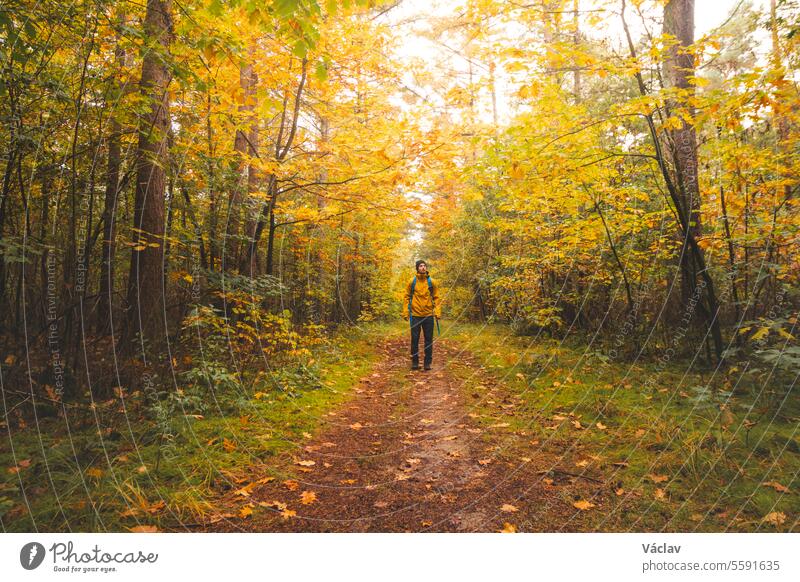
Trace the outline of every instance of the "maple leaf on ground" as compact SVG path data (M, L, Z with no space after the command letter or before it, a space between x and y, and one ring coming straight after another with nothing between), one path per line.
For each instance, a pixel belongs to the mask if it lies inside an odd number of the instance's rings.
M316 493L312 491L303 491L301 495L301 503L305 505L309 505L313 503L317 500Z
M517 512L518 508L510 504L505 504L500 507L501 511L506 512Z
M584 500L581 500L574 503L573 502L573 506L582 511L587 511L592 508L596 507L596 505L588 501Z
M296 516L296 511L287 509L284 509L281 514L283 519L286 520Z
M518 531L517 530L516 526L508 522L504 522L503 529L499 530L499 533L515 533Z
M299 485L298 481L292 480L286 480L282 483L288 490L293 491L298 489Z
M253 514L253 508L249 506L244 506L239 512L239 516L244 519L248 518L249 517Z

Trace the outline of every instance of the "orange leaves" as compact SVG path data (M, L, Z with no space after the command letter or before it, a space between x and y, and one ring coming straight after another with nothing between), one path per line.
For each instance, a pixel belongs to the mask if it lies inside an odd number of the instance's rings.
M13 474L19 473L20 469L29 467L31 462L30 459L27 459L18 461L17 465L8 468L7 471Z
M770 487L781 493L791 493L789 488L779 483L774 481L764 482L760 485L767 487Z
M762 520L763 523L769 524L777 527L784 524L787 518L786 514L782 512L771 512L765 516Z
M596 505L586 500L579 500L581 501L574 502L573 505L576 508L582 511L587 511L597 506Z
M140 525L132 527L127 530L134 533L156 533L159 531L157 526L153 525Z

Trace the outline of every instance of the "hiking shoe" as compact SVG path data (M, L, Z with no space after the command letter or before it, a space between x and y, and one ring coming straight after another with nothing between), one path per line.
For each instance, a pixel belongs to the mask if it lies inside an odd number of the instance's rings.
M431 369L431 365L427 364L424 367L424 371L430 371Z
M418 365L412 365L411 368L412 371L416 371L420 370L420 366Z

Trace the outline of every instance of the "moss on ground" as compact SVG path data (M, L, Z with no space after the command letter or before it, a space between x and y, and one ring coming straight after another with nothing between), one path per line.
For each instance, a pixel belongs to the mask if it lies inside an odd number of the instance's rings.
M488 399L480 380L470 369L456 367L452 371L462 377L472 410L484 423L508 422L510 433L523 435L503 453L517 458L531 454L531 440L551 453L563 456L563 465L578 473L602 477L617 491L614 507L593 514L595 528L602 531L797 531L800 514L798 426L800 403L789 391L791 383L762 385L739 378L741 370L729 370L714 376L708 371L687 371L688 363L676 361L665 365L641 360L635 363L615 362L583 345L563 343L556 340L514 336L506 326L458 325L449 327L445 335L475 354L503 391L515 399L514 414L498 416L497 402L503 395L495 391Z
M143 405L139 395L128 395L124 408L119 398L93 407L71 408L68 413L69 425L61 418L45 418L7 436L0 448L0 524L4 531L123 531L144 524L166 529L201 521L214 510L212 498L272 471L271 458L289 452L318 428L321 418L349 398L358 378L366 374L377 358L375 337L388 332L387 327L372 323L364 327L348 327L313 350L309 357L284 365L270 373L246 370L238 386L183 394L171 400L169 409L162 402L160 411Z

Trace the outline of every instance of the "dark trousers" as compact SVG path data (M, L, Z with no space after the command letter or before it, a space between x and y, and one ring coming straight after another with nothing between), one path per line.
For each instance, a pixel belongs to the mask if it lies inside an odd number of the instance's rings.
M424 335L424 366L430 366L433 354L434 320L434 316L430 316L420 317L412 316L411 321L411 350L412 366L419 366L419 350L420 330Z

